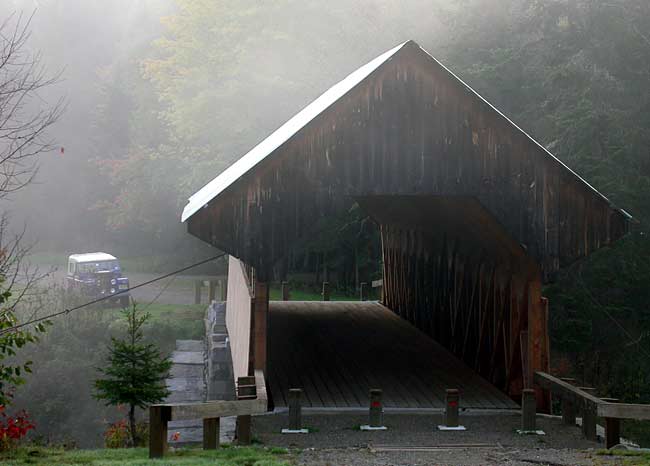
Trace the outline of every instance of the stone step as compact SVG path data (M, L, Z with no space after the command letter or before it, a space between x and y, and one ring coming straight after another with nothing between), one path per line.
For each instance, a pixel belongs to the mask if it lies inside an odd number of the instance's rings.
M191 378L196 377L203 377L204 371L203 365L191 364L173 364L173 365L170 371L170 378L178 378L187 377Z
M203 352L205 348L205 344L203 340L176 340L176 351L191 352Z
M204 351L192 351L194 352L186 351L174 351L171 356L171 359L174 364L194 364L204 366Z
M193 377L191 378L177 378L167 379L166 383L169 391L176 392L183 392L181 391L194 392L199 393L201 397L201 402L205 397L205 383L203 377Z

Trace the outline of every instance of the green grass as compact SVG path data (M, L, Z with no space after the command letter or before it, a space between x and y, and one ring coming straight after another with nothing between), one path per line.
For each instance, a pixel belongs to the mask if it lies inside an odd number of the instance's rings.
M36 447L22 447L14 452L7 452L0 454L0 465L24 465L28 464L55 465L83 465L112 466L125 465L129 466L144 465L212 465L217 464L221 466L277 466L289 464L289 452L285 449L275 447L271 448L255 447L232 447L209 451L205 451L197 448L183 449L167 453L163 460L148 460L148 450L144 448L130 449L72 450Z
M650 452L645 451L623 450L599 450L596 454L603 456L611 456L619 458L623 460L623 464L627 465L650 466Z
M164 304L155 303L148 306L145 304L139 304L139 309L144 310L152 315L146 325L145 333L149 332L156 341L174 340L179 339L194 339L201 340L205 337L204 317L206 305L202 304L198 305L186 305ZM112 325L121 326L125 325L120 309L114 309L104 309L100 312L110 312L114 322Z
M208 304L188 305L164 304L154 303L148 306L145 302L142 304L138 304L138 308L150 313L152 322L171 319L176 320L203 320L207 305Z

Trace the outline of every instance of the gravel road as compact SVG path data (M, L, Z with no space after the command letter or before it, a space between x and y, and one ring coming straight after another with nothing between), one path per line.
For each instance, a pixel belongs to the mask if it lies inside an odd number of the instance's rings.
M563 425L559 419L538 417L538 427L546 431L544 436L521 436L515 433L520 423L520 417L514 414L464 415L461 423L468 428L463 432L440 432L435 427L443 421L440 414L423 415L385 414L385 424L389 429L384 432L360 432L358 426L367 422L367 418L361 415L343 414L303 415L303 425L314 432L307 434L281 435L280 431L288 422L286 413L254 417L253 434L264 444L299 449L298 463L313 465L442 465L570 465L617 464L616 459L596 455L595 451L603 447L602 443L591 442L583 439L579 427L573 428Z

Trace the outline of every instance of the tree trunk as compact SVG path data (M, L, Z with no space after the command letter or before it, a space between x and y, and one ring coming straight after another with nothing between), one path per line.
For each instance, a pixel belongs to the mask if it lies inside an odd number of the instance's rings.
M134 448L137 447L136 429L135 412L135 405L130 405L129 416L129 422L131 438L132 447Z

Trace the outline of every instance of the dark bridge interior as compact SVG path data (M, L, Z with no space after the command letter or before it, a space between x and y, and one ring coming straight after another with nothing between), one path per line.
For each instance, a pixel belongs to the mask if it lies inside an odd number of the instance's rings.
M516 408L516 404L500 390L482 378L439 344L380 304L371 302L292 302L272 301L270 305L268 373L269 386L275 407L287 406L287 393L290 388L303 388L303 406L318 408L367 408L369 388L383 389L385 407L390 408L444 408L445 388L460 388L462 406L467 408L496 409Z

